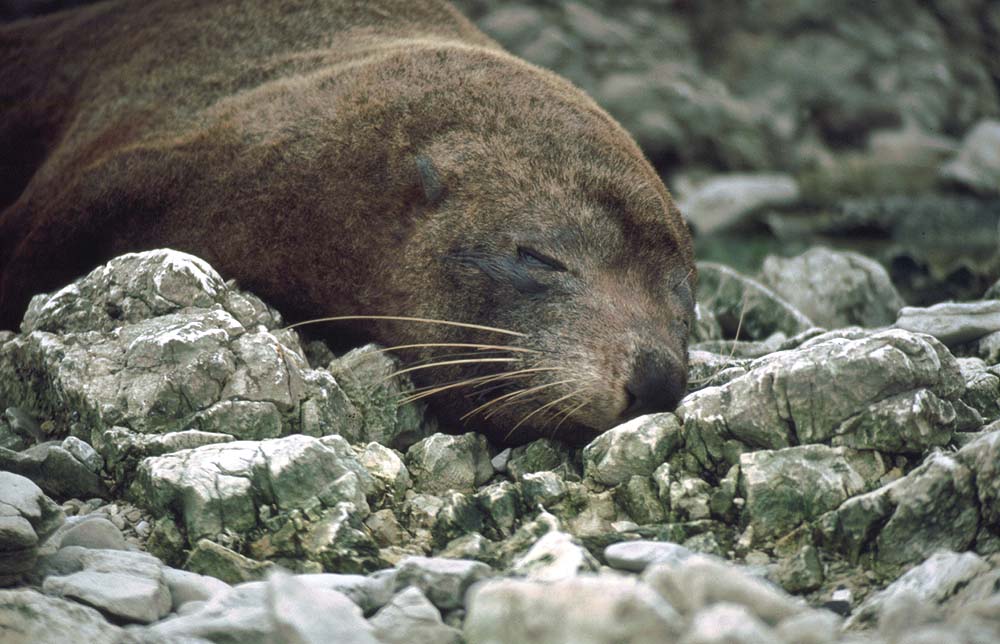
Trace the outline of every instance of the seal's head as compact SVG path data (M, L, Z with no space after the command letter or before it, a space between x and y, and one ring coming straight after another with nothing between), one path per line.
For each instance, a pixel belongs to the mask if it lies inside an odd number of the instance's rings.
M499 442L515 443L546 435L580 443L634 416L673 409L687 390L687 344L694 311L695 268L689 231L662 183L627 133L573 88L561 88L561 95L531 106L527 97L511 97L500 113L533 115L513 127L491 126L478 130L444 131L420 149L412 161L426 209L392 263L390 283L407 285L406 314L503 328L522 334L516 336L458 328L415 329L412 325L391 325L393 341L502 344L518 350L442 348L407 355L426 362L470 361L413 371L419 385L444 387L433 399L447 420L487 434Z

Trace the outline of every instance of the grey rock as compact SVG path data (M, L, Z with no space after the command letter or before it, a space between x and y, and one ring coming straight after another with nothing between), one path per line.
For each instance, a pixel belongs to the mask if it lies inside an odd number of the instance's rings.
M243 441L201 447L144 459L139 468L131 493L154 513L165 513L180 508L190 544L203 537L212 538L226 530L242 532L258 525L258 504L271 504L280 512L287 512L318 503L332 507L346 496L359 508L367 510L364 495L374 491L374 482L344 440L337 435L320 439L299 435L288 437L257 442Z
M961 400L981 414L985 424L1000 418L1000 374L990 370L988 365L981 358L959 358L959 362L966 385Z
M824 570L817 549L810 545L806 545L793 555L786 558L781 561L776 572L777 579L783 588L790 593L800 593L813 591L820 587L824 579Z
M87 443L73 436L69 436L63 440L60 446L65 450L71 454L93 472L99 473L103 467L103 460L96 450Z
M839 641L843 625L843 618L829 610L811 610L787 618L781 621L775 629L777 634L783 641L798 644L831 644Z
M302 551L306 558L321 564L324 570L335 571L346 573L359 573L373 570L378 567L378 548L373 538L363 528L361 520L368 513L359 511L353 503L341 502L326 510L304 530L300 537Z
M510 642L613 644L626 641L635 644L651 644L677 640L684 627L681 618L671 606L646 585L631 578L607 575L583 575L552 583L507 579L485 582L474 587L470 592L468 612L464 627L464 635L468 644L500 644Z
M877 456L872 453L817 445L806 445L776 450L763 450L742 454L740 458L741 479L740 488L741 496L746 499L744 518L753 529L755 538L779 537L802 524L836 508L847 499L874 487L874 483L885 471Z
M355 442L374 442L403 451L430 434L434 428L423 419L425 406L422 401L400 404L401 399L413 390L414 386L408 374L392 375L402 369L399 360L376 345L367 345L349 352L329 365L329 370L344 389L353 404L361 412L362 420L357 437L347 436Z
M730 603L718 603L694 614L689 627L682 638L678 640L679 644L771 644L778 641L776 632L744 606Z
M903 300L893 285L885 268L875 261L857 253L816 247L796 257L786 259L775 256L767 256L762 267L761 281L818 325L829 328L838 328L853 325L868 327L886 326L893 323L899 310L904 306Z
M0 447L0 469L27 477L36 483L47 495L60 499L76 497L96 497L107 498L108 490L98 475L55 442L37 444L21 452L14 452Z
M386 569L368 575L325 573L296 575L295 579L310 588L332 590L343 594L360 607L365 614L370 614L389 603L394 593L394 579L395 571L391 569Z
M60 543L61 547L70 546L78 546L97 549L126 550L126 543L121 531L110 521L101 517L88 518L84 521L78 523L63 533Z
M692 223L699 233L710 234L742 220L751 214L763 208L793 204L799 199L800 190L793 176L782 174L728 174L711 177L694 185L687 181L675 179L679 208Z
M484 483L492 477L494 472L490 459L489 446L484 436L470 433L458 435L435 434L413 445L406 454L406 462L414 481L415 488L421 491L431 493L441 493L450 491L473 492L476 486Z
M382 494L389 494L392 498L401 499L406 491L412 487L412 480L402 458L393 450L378 443L370 442L365 446L364 450L359 456L360 463L368 470Z
M919 333L925 333L933 336L950 346L972 341L1000 330L1000 300L986 300L974 302L945 302L924 308L906 307L902 309L896 322L896 327Z
M232 587L225 582L213 577L202 575L188 571L165 567L163 571L163 579L169 590L172 602L171 608L175 613L182 606L190 602L204 602L209 600L217 594L227 591Z
M356 437L362 420L333 376L328 371L309 369L294 333L278 330L280 318L252 296L238 292L200 259L168 250L126 255L115 259L55 294L37 296L29 307L22 333L3 345L0 354L0 393L13 400L34 400L59 423L89 428L94 445L104 431L115 426L142 433L162 433L195 429L214 433L224 432L245 438L259 438L297 431L318 435L339 432ZM36 378L13 380L6 376L29 368L40 375ZM61 403L66 400L75 401L71 410Z
M956 409L960 401L944 401L929 389L919 389L879 400L843 422L836 428L836 434L831 441L833 445L843 445L860 449L877 449L885 452L919 454L933 447L942 447L950 442L955 431L963 424ZM973 425L978 428L981 423L973 421Z
M17 434L26 439L39 442L45 441L47 437L37 422L30 413L21 408L12 406L5 409L4 416L10 428Z
M325 644L329 642L348 644L378 644L373 628L364 618L359 607L343 594L333 590L308 587L293 576L281 573L271 574L267 584L267 602L274 624L275 641L309 644Z
M707 262L698 262L699 281L698 296L699 305L712 312L720 324L726 337L735 337L738 327L743 339L762 340L778 332L793 336L814 326L806 316L771 290L758 282L724 265Z
M987 364L994 365L1000 364L1000 332L995 332L984 336L973 342L969 345L972 355L977 356L985 361Z
M209 641L227 644L264 644L275 641L275 628L271 612L266 605L267 591L263 581L240 585L215 595L209 600L181 615L160 621L148 628L148 634L170 641L200 638Z
M604 432L583 449L584 475L604 485L613 486L625 482L633 475L648 476L681 445L681 427L676 417L670 412L639 417Z
M481 488L474 498L478 507L482 510L488 533L494 538L501 539L509 537L515 530L521 516L524 512L524 505L520 487L507 481L501 481Z
M548 439L540 439L512 449L508 463L508 471L515 480L520 480L528 473L551 471L565 473L575 471L572 464L573 456L571 449L563 443Z
M509 571L516 575L541 582L554 582L568 580L582 573L595 572L600 568L599 562L569 534L558 531L551 531L542 536L527 552L515 560Z
M171 598L162 577L158 579L121 572L85 570L65 576L50 576L45 579L42 588L46 594L77 600L94 607L116 619L141 623L151 623L167 615L171 608Z
M609 545L604 551L604 557L610 567L633 572L641 572L651 565L660 564L676 565L695 554L690 550L676 543L638 540L639 541L625 541Z
M274 563L257 561L207 539L200 539L192 547L184 564L185 569L202 575L214 577L232 585L247 582L255 581L265 578L275 567Z
M684 616L694 616L707 607L719 603L735 604L748 608L751 613L771 626L807 610L804 604L762 580L751 576L736 566L702 555L697 555L673 564L655 564L648 567L641 578L658 592L676 609Z
M374 636L384 644L461 644L462 640L461 632L443 623L439 611L423 594L419 589L411 586L397 593L388 604L371 617L369 621L374 628Z
M650 476L644 476L634 475L624 484L615 489L615 498L625 513L638 524L645 525L663 523L667 518L667 511L666 504L659 497L657 485Z
M13 644L24 644L48 642L87 642L95 644L116 644L126 640L125 631L111 624L95 609L70 601L45 595L33 589L17 589L13 590L0 590L0 633L6 642Z
M989 479L995 468L994 461L1000 453L1000 435L992 433L970 443L954 454L934 453L921 465L902 478L872 492L848 499L837 509L821 518L818 524L826 546L834 548L856 560L865 549L870 549L878 561L889 566L898 566L920 562L939 549L964 550L973 542L981 519L980 507L987 508L996 493L994 484Z
M921 389L928 389L938 398L950 401L959 397L965 387L957 361L940 342L930 337L901 330L887 330L855 339L832 338L819 342L805 342L800 349L780 352L755 361L748 373L723 385L694 392L685 398L676 413L683 420L686 450L706 466L727 469L737 461L740 453L752 448L779 449L795 443L805 444L826 441L845 431L841 426L869 406L892 396Z
M559 502L567 493L566 483L559 474L549 471L525 473L522 477L521 484L525 504L532 509L538 506L549 507Z
M671 479L669 487L669 505L672 512L676 515L687 520L699 520L708 518L711 512L710 508L712 492L711 486L704 480L696 477L686 476L681 476L675 479Z
M28 478L9 472L0 471L0 516L19 516L29 521L39 540L43 541L53 534L65 520L65 514L59 506L45 495L41 489Z
M442 610L447 610L464 607L465 591L474 583L491 575L491 567L478 561L420 557L407 557L398 564L394 580L394 587L397 592L411 585L420 589L433 604Z
M984 195L1000 195L1000 120L984 120L977 123L965 136L958 154L955 159L944 165L941 169L942 176Z
M904 574L883 590L870 596L853 614L846 624L847 629L873 623L887 604L905 594L921 602L932 604L942 603L978 576L990 571L990 565L972 552L960 553L942 551L932 555L922 563Z

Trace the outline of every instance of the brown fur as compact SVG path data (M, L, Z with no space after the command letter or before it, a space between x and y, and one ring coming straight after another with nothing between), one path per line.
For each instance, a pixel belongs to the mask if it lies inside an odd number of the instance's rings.
M508 406L488 421L476 416L468 424L502 441L519 420L546 402L580 391L529 420L509 440L518 441L551 431L563 413L562 437L582 439L638 412L673 406L686 381L686 345L695 276L689 234L663 185L629 136L585 95L560 78L505 53L448 5L432 0L378 1L117 0L0 27L0 149L11 150L0 195L0 327L16 325L31 294L62 286L104 260L127 251L167 246L194 253L294 318L362 313L429 317L510 328L528 335L513 344L539 350L521 364L417 371L422 385L507 369L549 365L563 369L508 383L523 388L573 378ZM511 338L454 328L398 323L359 323L353 330L386 344L477 341L494 344ZM657 372L672 392L646 408L629 407L630 383L641 369ZM468 389L439 396L438 410L452 422L480 402ZM532 250L559 260L568 270L555 270L530 256ZM409 352L407 358L426 357L436 352Z

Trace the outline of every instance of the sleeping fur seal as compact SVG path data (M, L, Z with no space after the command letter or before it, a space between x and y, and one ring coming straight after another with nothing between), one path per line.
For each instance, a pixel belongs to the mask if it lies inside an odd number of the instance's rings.
M506 346L512 350L443 346L403 349L405 360L454 363L412 371L419 385L443 387L431 400L444 420L510 443L548 434L578 443L638 414L672 409L685 391L688 337L696 276L689 232L663 184L628 134L587 96L561 78L506 53L445 3L436 1L266 0L118 0L0 26L0 145L4 180L0 190L0 328L15 328L32 294L60 287L103 261L125 252L166 246L196 254L294 319L356 314L417 317L505 328L516 335L456 326L385 320L339 324L330 333L354 333L390 346L421 344Z

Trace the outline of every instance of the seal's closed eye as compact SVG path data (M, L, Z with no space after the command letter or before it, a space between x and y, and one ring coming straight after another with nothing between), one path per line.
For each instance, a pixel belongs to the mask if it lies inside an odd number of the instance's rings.
M568 271L567 266L558 260L535 250L524 246L518 246L517 251L519 260L528 265L554 271L563 272Z

